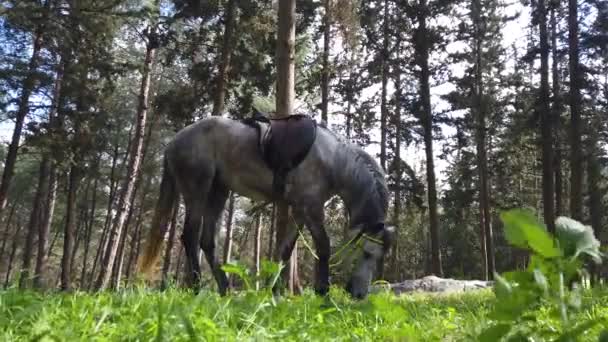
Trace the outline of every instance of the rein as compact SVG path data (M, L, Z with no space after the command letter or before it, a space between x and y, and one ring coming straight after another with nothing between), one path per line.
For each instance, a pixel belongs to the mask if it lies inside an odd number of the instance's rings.
M344 259L339 259L334 264L330 262L341 255L350 246L354 244L355 248L351 251L360 251L362 248L363 239L380 245L384 245L383 241L377 238L371 236L365 233L363 229L361 229L358 234L353 237L346 243L341 246L335 253L331 255L329 259L330 265L329 264L330 269L338 266L343 263ZM297 227L298 233L304 243L304 245L309 251L315 259L320 260L316 254L307 242L302 234L300 226L297 223L292 214L290 216L295 226Z

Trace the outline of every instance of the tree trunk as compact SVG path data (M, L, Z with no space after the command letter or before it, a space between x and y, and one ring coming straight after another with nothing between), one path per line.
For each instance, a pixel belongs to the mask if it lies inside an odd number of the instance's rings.
M141 228L143 219L143 215L145 212L145 199L149 189L151 185L151 178L149 178L144 186L144 190L141 195L139 202L140 203L138 211L137 220L135 226L135 231L131 239L131 250L127 264L126 276L128 282L130 279L132 266L134 261L137 260L139 253L139 249L141 232Z
M482 49L483 39L481 13L481 4L479 0L472 1L472 12L474 26L475 52L475 71L474 98L474 110L476 122L476 138L477 162L479 177L479 187L478 191L479 201L480 247L481 251L482 269L482 278L486 280L492 277L494 273L494 260L493 241L491 223L487 157L486 134L486 114L484 94Z
M278 9L278 30L276 52L277 78L276 95L276 115L279 117L287 116L291 114L293 110L295 95L295 11L296 5L295 0L285 0L279 2ZM277 205L277 219L276 226L277 240L276 239L277 258L279 255L280 242L285 235L288 223L289 207L281 200ZM294 268L290 265L296 262L293 257L290 260L289 271L290 289L293 288L294 272Z
M322 99L321 106L321 121L328 124L328 121L329 87L330 69L329 60L331 37L331 0L324 0L324 4L325 14L323 20L323 26L324 30L323 37L323 47L322 64L321 95Z
M543 206L545 223L550 233L555 233L554 187L553 158L553 140L552 117L549 102L549 66L548 62L549 52L549 48L547 26L547 12L545 4L545 0L538 0L539 30L540 37L541 73L541 80L539 105L538 109L541 119L542 158L543 178L542 186L543 190Z
M395 133L394 169L395 179L394 201L393 214L393 224L397 227L395 231L399 232L400 223L401 207L402 166L401 153L401 137L402 133L401 106L402 95L401 80L401 71L398 67L395 73L395 91L396 103L394 119ZM398 265L399 242L398 233L395 235L392 247L392 257L391 264L392 270L395 274L399 266ZM393 279L398 279L394 273L393 275Z
M349 67L349 71L348 80L346 86L346 105L347 105L345 117L346 135L347 141L351 141L352 121L352 108L354 100L353 87L354 80L355 76L354 68L355 54L355 47L350 48Z
M434 275L442 277L442 270L439 241L439 226L437 208L437 195L433 151L433 117L431 108L429 78L430 78L429 61L429 53L427 23L427 0L420 0L420 9L417 14L418 18L419 26L415 43L418 56L417 57L420 68L420 93L422 105L421 119L423 127L426 159L427 178L428 188L428 201L429 207L431 259L430 270Z
M273 244L275 235L276 225L276 206L273 202L272 206L271 213L269 220L270 229L269 232L267 257L268 261L273 259Z
M226 228L226 232L224 248L224 252L223 259L225 264L229 263L231 258L232 250L233 231L232 233L233 225L233 220L235 201L235 195L232 191L229 198L229 202L227 216L225 224Z
M117 163L119 155L119 143L117 140L114 150L109 181L110 193L109 193L106 211L106 215L101 237L96 252L91 271L89 275L88 288L92 288L94 277L96 273L99 262L102 257L103 253L106 249L108 240L108 236L110 228L110 224L112 216L112 205L114 200L116 189L116 185L115 176ZM131 131L129 135L131 137Z
M13 267L13 261L14 261L18 245L19 234L22 228L20 222L16 227L15 232L13 235L12 245L11 246L11 250L8 261L8 266L5 277L4 286L5 288L8 287Z
M50 257L53 251L60 234L61 230L59 229L57 229L55 233L48 249L46 255L47 261ZM64 227L65 225L65 219L66 219L65 215L64 215L59 225L59 227Z
M103 259L103 263L95 287L98 289L105 289L108 284L118 247L119 239L125 226L126 217L131 205L129 201L139 174L145 131L145 126L148 108L151 73L157 48L156 44L150 36L149 41L147 45L139 99L135 133L133 138L132 149L130 154L126 179L120 194L116 216L109 236L108 245Z
M389 60L390 58L388 49L389 39L389 11L388 0L384 0L384 13L383 34L383 38L381 62L381 107L380 130L381 135L380 148L380 164L384 171L386 168L386 154L387 122L388 111L387 94L387 88L389 68Z
M4 164L4 168L0 185L0 218L6 206L7 202L8 191L13 177L21 136L25 119L29 111L29 104L30 98L36 86L37 77L36 73L40 62L40 57L47 18L50 8L50 0L46 0L44 7L44 14L41 22L37 27L34 36L32 55L29 62L27 72L23 82L22 89L18 102L13 133Z
M93 262L93 265L89 274L88 285L89 290L92 288L94 279L96 272L97 267L103 254L103 252L106 248L108 240L109 231L109 227L105 227L102 232L102 234L98 244L95 258Z
M260 260L261 238L261 214L256 214L255 218L254 245L254 272L256 279L255 287L256 291L259 290L259 282L257 279L260 273Z
M581 96L580 92L582 75L579 66L578 7L577 0L569 0L568 26L569 32L569 61L570 83L570 108L571 114L570 137L570 167L571 171L570 178L570 214L573 219L581 221L582 217L583 204L582 195L583 162L584 161L581 146L582 126L582 122L580 110L581 102Z
M120 144L117 140L115 145L112 160L112 164L110 172L109 183L109 188L110 188L107 205L105 222L104 223L104 229L108 229L110 225L112 218L112 211L118 182L116 178L116 171L119 157L120 153ZM129 133L129 142L127 147L127 151L129 149L131 137L132 128ZM125 161L128 156L128 151L125 155Z
M177 201L174 207L169 229L169 236L165 251L165 256L162 269L162 278L161 289L165 289L169 286L169 281L168 277L171 263L172 253L173 248L175 240L177 228L177 220L179 209L179 201Z
M140 207L138 218L133 235L131 239L129 258L127 262L126 278L128 283L131 279L134 261L136 260L139 255L139 250L141 235L142 218L143 214L143 209Z
M595 235L600 239L602 238L602 229L603 215L602 200L603 192L598 185L602 182L601 166L598 160L602 153L602 152L598 145L599 133L597 129L589 129L588 146L587 175L588 179L587 183L589 196L589 209L591 225ZM598 268L596 264L592 263L591 265L591 274L592 284L595 283ZM601 127L601 122L599 117L600 113L595 113L595 117L590 121L594 124L590 127Z
M0 260L5 260L4 255L6 245L10 238L10 229L12 221L15 211L17 207L18 201L15 201L11 206L8 217L6 221L5 231L3 235L3 239L1 244L0 245Z
M90 211L85 223L86 227L86 233L82 264L81 278L80 282L80 286L83 290L86 285L85 279L87 279L86 275L88 258L91 240L92 240L92 236L95 218L96 205L97 201L97 197L98 183L99 177L95 177L95 180L93 186L93 190Z
M83 239L86 239L86 218L87 220L86 206L81 207L78 215L78 220L76 221L75 240L74 246L71 255L71 259L70 264L73 270L76 270L76 258L78 249ZM84 196L85 200L88 196L88 188ZM79 279L79 283L81 283L83 279Z
M125 226L119 239L119 244L116 259L112 271L111 284L114 289L119 289L120 285L120 281L122 274L123 265L124 259L124 252L128 234L127 233L133 214L135 210L135 206L134 204L137 190L138 190L140 181L138 180L135 185L134 189L131 196L128 200L130 204L131 203L124 226ZM143 192L145 198L145 193L147 192L147 188ZM141 158L145 160L145 156Z
M36 191L30 215L25 245L22 255L22 265L21 274L19 280L19 288L22 289L26 288L29 284L30 279L31 263L34 257L34 241L37 234L37 228L40 224L41 210L45 190L48 186L48 172L50 161L48 157L44 156L40 164L37 190Z
M289 277L289 284L288 282L289 291L294 294L299 294L302 292L302 288L301 283L299 278L298 255L298 245L297 241L295 242L291 257Z
M563 212L562 187L562 157L561 150L562 146L561 139L561 102L559 68L559 56L557 50L557 29L556 12L560 2L555 2L555 4L551 10L551 18L552 60L552 90L553 94L552 113L552 119L555 125L555 139L554 144L555 148L554 153L554 167L555 199L555 216L560 216Z
M48 168L45 172L48 173L48 183L47 188L44 193L45 201L46 202L42 210L42 217L38 229L38 252L35 269L34 283L34 287L39 288L43 287L44 281L44 273L46 269L47 259L47 252L46 250L53 219L54 213L57 190L57 170L56 161L54 157L56 148L51 148L51 151L45 151L45 157L49 159ZM49 114L49 125L51 130L54 130L63 124L63 118L59 116L59 107L61 100L62 88L65 66L63 58L58 65L53 92L52 108Z
M74 242L76 206L76 197L80 175L79 165L73 164L70 169L69 178L67 202L64 233L64 242L62 259L61 280L61 290L66 291L71 290L71 278L72 274L71 255L73 248Z
M226 91L229 72L234 41L233 34L235 23L236 0L228 0L225 11L224 19L225 23L224 31L221 54L221 57L216 85L212 115L219 116L223 113L225 106Z

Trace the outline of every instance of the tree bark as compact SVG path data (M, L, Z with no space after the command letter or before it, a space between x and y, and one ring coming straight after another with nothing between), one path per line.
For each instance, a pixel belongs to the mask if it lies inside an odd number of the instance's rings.
M34 241L37 234L37 228L40 224L41 210L45 190L48 186L48 172L50 161L48 157L45 155L40 163L39 172L38 183L30 214L25 245L22 255L22 265L21 274L19 280L19 288L23 289L29 286L30 281L31 263L34 257Z
M102 265L99 276L96 283L95 289L104 289L107 287L118 248L119 239L125 226L126 217L131 205L129 201L134 190L134 186L139 176L140 163L141 161L146 120L148 110L149 94L151 76L157 45L154 37L150 37L147 44L139 100L138 110L136 120L136 127L132 145L132 151L130 154L126 179L120 194L117 212L112 228L110 232L108 246L105 252Z
M135 231L131 239L131 251L127 264L127 268L126 275L127 281L130 280L132 266L134 261L136 260L139 255L139 251L141 232L141 228L143 219L143 215L145 212L146 207L145 204L145 199L149 189L151 185L151 178L148 178L143 191L139 200L139 205L137 219L135 226Z
M589 196L589 205L590 223L596 237L602 240L602 234L603 211L602 200L603 192L598 185L602 183L601 165L598 158L603 154L598 145L599 133L597 129L589 129L588 146L587 175L588 179L587 183ZM595 284L598 269L597 264L592 263L590 266L592 284ZM594 114L591 127L601 127L602 125L599 112Z
M472 12L474 26L475 56L475 63L474 106L474 110L476 122L476 134L477 162L479 177L479 190L478 188L479 203L480 244L482 264L482 278L486 280L490 279L494 273L494 261L493 240L491 222L488 174L486 136L487 132L486 125L486 112L484 94L482 46L483 40L481 13L481 4L479 0L472 1Z
M4 258L4 254L7 242L9 241L10 237L10 229L12 221L15 211L17 207L18 201L14 201L10 208L9 214L7 219L6 222L5 231L4 231L2 243L0 245L0 260L5 260Z
M86 206L81 206L76 223L75 228L76 226L75 235L75 241L73 249L71 255L71 259L70 264L73 270L77 271L76 265L77 265L76 261L77 253L79 247L84 238L86 240L86 232L87 210ZM88 198L88 188L85 192L84 199ZM79 279L79 283L81 283L83 279ZM73 281L76 282L76 280Z
M401 70L398 66L395 73L395 103L396 101L394 120L394 124L396 132L395 135L394 167L395 181L394 200L393 215L393 224L397 227L396 232L399 232L401 209L402 204L401 201L402 171L401 148L402 123L401 116L401 101L402 97L401 78ZM398 268L399 241L397 233L395 236L392 248L392 255L391 266L394 273Z
M423 125L427 173L430 232L431 257L430 270L434 275L442 277L442 270L439 241L439 226L437 208L437 195L433 151L433 116L431 108L429 78L430 78L429 61L429 53L427 21L427 13L428 11L427 0L420 0L420 8L417 15L418 17L419 26L416 34L415 45L417 52L417 57L420 68L420 95L422 104L421 121Z
M126 275L127 282L131 280L132 273L134 262L138 258L139 254L139 250L141 235L142 218L143 214L143 209L140 207L138 218L133 235L131 239L129 258L127 262L127 266Z
M233 48L233 35L235 23L236 0L228 0L225 11L224 19L225 23L224 31L221 54L221 59L219 65L219 70L216 85L212 115L217 116L221 116L225 108L225 103L226 91Z
M112 159L112 164L109 181L110 193L109 193L106 211L106 215L101 237L96 252L91 271L89 275L88 286L90 288L94 285L93 282L99 262L102 257L103 253L106 249L110 227L110 224L112 216L112 210L116 189L116 185L115 176L117 163L119 155L119 143L117 140Z
M268 261L273 259L273 244L275 235L276 225L276 204L272 204L271 214L269 218L270 228L269 233L267 257Z
M283 117L292 114L295 97L295 11L296 5L295 0L285 0L279 2L278 9L278 30L276 52L277 78L276 95L276 116ZM280 247L280 242L285 235L288 223L289 207L281 200L277 205L276 239L277 258L279 255L278 250ZM297 261L292 256L290 260L290 265L286 265L289 269L289 287L293 290L294 276L294 267L290 266Z
M46 202L43 209L41 222L38 228L38 252L35 269L34 283L34 287L41 288L44 283L44 274L46 269L47 259L47 248L49 236L54 214L57 190L57 169L55 157L56 148L53 146L49 151L45 151L45 157L49 159L48 168L45 172L48 172L48 186L45 190L44 196ZM59 116L59 107L61 100L62 88L65 66L63 58L58 65L53 92L52 108L49 114L49 122L50 130L53 131L63 124L63 118Z
M165 251L165 257L163 262L162 273L162 278L161 289L166 289L170 283L168 278L171 262L173 246L174 246L177 228L177 220L179 209L179 201L176 201L173 211L172 217L169 229L169 236Z
M556 1L554 6L552 6L550 19L551 23L552 55L552 90L553 94L552 111L552 119L555 125L555 139L554 144L555 148L554 153L554 172L555 194L555 217L559 216L563 213L562 186L562 155L561 150L562 146L561 137L561 102L560 85L559 68L560 58L557 51L557 28L556 13L559 2Z
M76 198L80 176L79 165L73 164L71 167L69 175L67 203L64 233L64 242L62 260L62 266L60 278L61 280L61 290L66 291L71 290L71 278L72 274L71 255L74 243L76 204Z
M226 232L224 248L224 253L223 257L224 263L229 263L231 258L232 251L233 237L233 219L235 203L235 195L232 191L229 198L229 203L228 207L227 216L225 224L226 228Z
M331 37L331 0L324 0L324 4L325 14L323 20L323 27L324 31L323 36L323 47L322 64L321 95L322 99L321 106L321 121L328 124L329 86L330 72L329 60Z
M541 119L542 160L543 176L542 189L543 187L543 198L544 220L549 232L555 233L555 212L554 207L555 203L554 196L554 177L553 168L554 164L553 155L553 143L552 114L550 110L549 87L549 48L547 26L547 13L545 0L537 0L539 20L540 47L541 63L541 80L539 105L538 109Z
M124 259L124 252L128 234L127 233L133 214L135 210L135 201L136 193L139 187L139 179L135 185L131 197L127 200L131 203L124 225L125 227L122 231L122 233L119 238L119 242L117 254L113 267L112 271L111 282L111 286L115 289L119 289L120 285L120 280L122 276L122 271ZM144 190L143 192L144 194L148 191Z
M8 266L5 277L4 285L5 289L9 285L12 271L13 267L13 264L18 246L18 242L19 234L22 228L20 222L17 226L13 235L13 240L11 246L11 250L8 261Z
M582 209L583 205L582 194L583 162L584 161L581 147L582 125L581 112L580 114L581 96L580 92L581 84L581 72L579 65L578 8L578 4L577 0L569 0L568 26L569 32L569 61L570 83L570 108L571 114L570 137L570 167L571 171L570 178L570 214L573 219L581 221L583 217Z
M40 57L47 18L50 8L50 0L46 0L44 7L44 14L41 22L37 27L34 36L32 55L29 62L26 76L23 82L22 90L18 102L13 133L4 164L4 168L0 185L0 218L6 206L7 202L8 191L13 177L21 136L25 119L29 111L29 104L30 98L36 86L37 77L36 73L40 63Z
M384 171L386 169L386 150L387 128L388 105L387 100L387 88L389 68L389 53L388 49L389 39L389 9L388 0L384 0L384 11L383 34L383 38L381 58L381 106L380 131L381 135L380 148L380 164Z
M255 287L256 291L259 290L259 280L256 280L260 273L260 260L261 238L261 214L256 214L255 218L255 223L254 230L255 228L254 237L254 272L256 279Z
M95 177L95 180L93 186L93 190L90 210L88 215L85 220L86 230L85 242L83 255L81 276L80 281L80 287L84 289L86 285L86 279L87 264L92 236L95 218L96 205L97 201L97 197L98 183L99 177Z

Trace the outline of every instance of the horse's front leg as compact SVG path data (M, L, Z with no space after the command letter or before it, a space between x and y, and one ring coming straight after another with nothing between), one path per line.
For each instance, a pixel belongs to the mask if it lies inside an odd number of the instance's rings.
M315 292L319 295L323 296L327 294L329 289L329 269L330 247L330 241L324 226L324 212L322 207L308 206L297 211L297 215L300 221L304 222L308 228L312 236L318 258L315 281Z

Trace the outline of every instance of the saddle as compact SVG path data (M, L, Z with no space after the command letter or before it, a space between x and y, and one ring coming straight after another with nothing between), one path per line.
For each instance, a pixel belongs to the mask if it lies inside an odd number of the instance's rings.
M299 114L295 115L290 115L284 118L272 119L261 113L256 111L252 117L243 119L244 123L255 128L258 133L258 147L266 164L273 171L273 193L280 196L284 195L286 178L289 172L295 168L304 160L311 148L316 138L316 122L308 116Z

